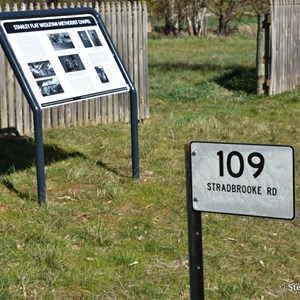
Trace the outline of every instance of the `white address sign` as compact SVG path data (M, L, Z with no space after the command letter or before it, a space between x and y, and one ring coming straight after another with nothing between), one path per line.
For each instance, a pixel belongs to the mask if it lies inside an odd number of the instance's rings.
M204 142L193 142L190 144L193 208L198 211L244 215L284 219L292 220L295 216L295 182L294 159L294 149L290 146L253 145L245 144L210 143Z

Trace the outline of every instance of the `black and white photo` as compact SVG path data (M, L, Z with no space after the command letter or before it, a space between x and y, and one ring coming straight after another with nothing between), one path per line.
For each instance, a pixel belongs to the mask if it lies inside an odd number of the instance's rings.
M86 32L87 31L78 31L79 36L85 48L93 47L93 46Z
M98 66L96 67L95 68L95 69L102 83L108 83L109 81L109 80L103 67Z
M102 46L102 44L95 30L88 30L89 35L95 47L100 46Z
M52 46L53 46L54 50L62 50L74 48L74 45L70 36L68 32L64 32L62 33L48 34L48 37L51 42Z
M85 70L85 68L78 54L74 54L70 55L60 56L59 59L66 73L80 71Z
M44 97L47 96L55 95L57 94L64 93L64 91L58 79L58 78L55 77L55 78L44 80L37 81L37 83L41 93Z
M28 63L28 65L31 71L34 78L41 78L46 77L55 76L56 74L49 60L45 60L47 61L44 61Z

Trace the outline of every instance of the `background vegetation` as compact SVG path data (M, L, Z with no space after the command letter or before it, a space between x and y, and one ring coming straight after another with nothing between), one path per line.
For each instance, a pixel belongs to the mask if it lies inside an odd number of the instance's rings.
M150 16L161 19L164 24L164 32L168 35L173 34L177 35L184 32L188 32L189 35L202 36L206 36L208 28L207 20L207 16L213 16L217 18L218 25L216 29L216 33L224 36L230 34L230 23L245 16L256 16L259 14L270 13L270 2L266 0L255 1L251 0L174 0L164 0L160 1L150 0L146 0Z
M125 124L44 131L48 207L39 207L37 203L33 143L31 139L0 139L0 170L1 174L0 195L0 299L189 299L186 201L185 188L184 145L192 141L214 141L294 145L296 152L297 196L299 200L300 146L299 136L300 90L272 97L259 97L255 95L255 67L256 37L235 36L227 38L206 38L158 39L149 41L149 78L151 109L151 119L139 125L141 180L131 180L130 124ZM300 284L300 261L299 216L293 221L285 221L210 214L203 214L205 285L207 299L299 299L299 293L287 291L288 284Z
M270 12L270 2L267 0L261 0L257 1L251 0L162 0L158 1L154 0L123 0L126 2L141 2L146 3L149 14L150 21L155 23L153 29L157 29L157 21L163 29L163 34L170 35L187 34L191 36L206 36L211 27L207 19L212 17L217 20L217 26L213 31L219 35L227 36L232 31L232 27L236 28L235 24L242 18L246 16L258 16L256 15ZM23 0L18 3L31 3L35 4L39 3L42 8L44 3L53 4L56 8L59 3L78 3L76 2L86 3L82 0L77 1L69 0ZM4 10L5 4L15 5L16 1L10 0L0 0L0 4ZM95 5L95 3L118 2L115 0L92 0L88 2Z

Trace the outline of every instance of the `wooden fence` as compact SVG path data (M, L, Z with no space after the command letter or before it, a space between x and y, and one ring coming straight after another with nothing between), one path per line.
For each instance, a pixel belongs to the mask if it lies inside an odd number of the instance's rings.
M271 0L270 15L260 16L259 20L258 51L258 94L267 94L272 95L293 90L300 82L300 0Z
M0 11L16 11L46 9L62 9L76 7L93 7L100 15L107 29L130 76L134 83L137 90L138 100L138 112L139 120L144 120L149 118L148 73L148 63L147 58L148 54L147 43L147 8L144 3L116 2L102 3L96 2L90 3L74 2L45 4L46 2L42 5L24 2L0 4ZM106 124L118 122L129 122L130 118L130 96L128 92L122 94L112 95L81 102L50 108L43 110L43 127L46 129L71 126ZM20 87L1 47L0 55L0 128L15 127L20 134L29 133L33 131L33 115Z

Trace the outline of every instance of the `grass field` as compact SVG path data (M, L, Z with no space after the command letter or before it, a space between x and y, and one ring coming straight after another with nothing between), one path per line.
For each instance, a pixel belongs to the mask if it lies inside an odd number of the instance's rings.
M254 37L232 37L224 39L196 39L190 38L149 40L149 75L151 118L139 125L141 180L131 180L130 124L123 124L44 131L48 207L38 207L33 142L0 140L0 170L1 174L0 197L0 299L189 299L188 254L184 154L184 145L192 141L232 142L293 145L296 153L296 196L299 200L300 150L300 90L272 97L259 97L255 95L255 49L256 41ZM247 299L299 299L299 292L288 291L289 284L300 285L300 220L286 221L212 214L203 214L203 233L206 299L238 300Z

